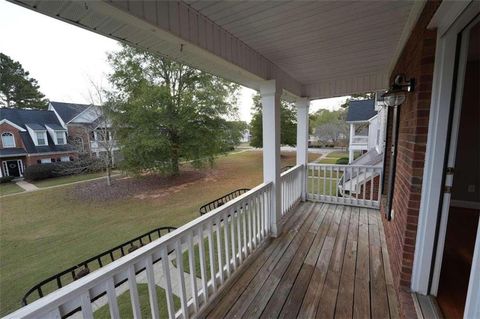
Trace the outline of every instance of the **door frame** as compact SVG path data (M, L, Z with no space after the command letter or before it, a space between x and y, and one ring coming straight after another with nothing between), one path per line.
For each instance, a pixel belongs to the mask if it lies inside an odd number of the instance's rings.
M425 295L429 294L436 295L438 284L438 279L433 276L434 269L433 265L438 261L436 256L437 238L444 238L446 227L442 228L439 222L439 212L441 205L440 199L443 192L444 175L438 172L444 172L445 158L449 145L449 124L452 119L452 95L455 83L455 63L457 56L457 47L458 35L480 12L480 7L477 1L470 2L457 2L453 3L443 2L437 11L429 27L437 27L437 45L435 57L429 124L421 198L411 284L412 291ZM480 260L480 247L476 246L474 260ZM467 303L465 310L472 309ZM467 301L472 302L472 299L467 297ZM471 265L473 270L475 265Z

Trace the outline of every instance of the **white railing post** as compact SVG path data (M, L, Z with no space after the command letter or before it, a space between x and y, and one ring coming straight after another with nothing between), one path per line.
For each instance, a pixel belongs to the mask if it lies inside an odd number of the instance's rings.
M297 113L297 134L296 157L296 161L297 165L303 165L301 176L302 181L301 184L301 197L302 201L306 201L307 176L307 172L306 167L308 163L308 149L309 127L309 108L310 102L307 98L303 98L296 101Z
M272 182L272 191L270 215L270 227L272 236L277 237L281 231L281 195L280 172L280 98L282 91L275 79L262 83L260 91L261 95L262 109L263 141L263 173L264 183Z

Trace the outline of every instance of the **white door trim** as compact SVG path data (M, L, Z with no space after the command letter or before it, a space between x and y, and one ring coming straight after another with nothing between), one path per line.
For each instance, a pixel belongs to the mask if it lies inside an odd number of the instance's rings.
M429 284L436 241L436 227L438 218L440 193L443 187L442 182L445 157L447 146L447 138L452 92L457 42L457 36L463 29L480 11L477 1L470 4L444 34L437 33L437 46L435 58L430 114L423 180L414 258L411 285L412 291L425 295L430 293Z

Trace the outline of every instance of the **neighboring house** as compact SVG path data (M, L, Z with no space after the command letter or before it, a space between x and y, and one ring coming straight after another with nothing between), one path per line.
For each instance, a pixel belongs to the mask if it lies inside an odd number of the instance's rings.
M249 129L246 129L246 130L242 132L242 136L240 140L241 143L249 143L251 139L251 134Z
M349 151L349 163L353 163L356 153L359 153L363 154L371 150L376 150L377 153L382 153L384 146L384 136L386 121L386 109L380 98L375 99L350 101L349 104L346 122L349 124L350 128Z
M63 161L71 161L78 157L78 153L74 146L67 143L67 129L58 119L54 112L45 110L34 110L20 109L0 108L0 134L1 138L0 147L0 159L1 165L0 176L12 176L19 177L23 176L24 169L31 165Z
M104 119L102 112L100 107L92 104L82 104L59 102L50 102L48 109L54 112L63 125L67 127L69 134L71 143L76 146L80 154L86 154L93 157L104 157L107 150L111 151L113 163L120 161L122 157L119 148L110 131L110 125L108 121Z

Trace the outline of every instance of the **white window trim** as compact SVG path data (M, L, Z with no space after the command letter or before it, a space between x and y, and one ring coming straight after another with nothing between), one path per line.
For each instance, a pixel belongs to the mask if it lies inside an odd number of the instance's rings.
M63 145L67 144L66 132L64 132L66 131L56 130L54 131L55 135L55 144L59 145ZM58 141L58 137L57 134L60 133L64 136L63 137L64 143L60 144Z
M48 141L47 132L45 131L34 130L35 136L36 147L37 146L46 146L48 145ZM45 140L45 144L39 144L38 138L39 134L43 134L44 140Z
M41 164L45 164L52 163L52 162L51 158L42 158L41 160L40 158Z
M2 140L2 147L5 148L15 148L16 146L15 135L11 132L9 131L5 131L1 133L0 137ZM3 139L4 134L10 134L12 136L13 142L13 146L5 146Z
M2 161L2 167L4 174L4 176L9 176L9 174L8 165L6 161Z

